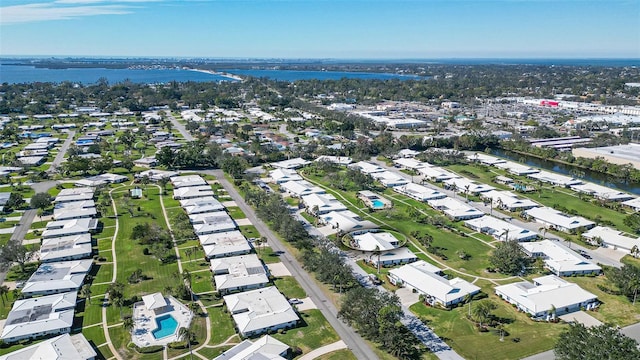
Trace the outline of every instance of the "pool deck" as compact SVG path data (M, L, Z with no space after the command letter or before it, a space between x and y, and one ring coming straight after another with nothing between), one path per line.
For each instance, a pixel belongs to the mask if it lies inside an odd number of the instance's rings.
M156 345L164 345L178 340L178 330L182 327L188 327L192 320L193 314L187 307L172 296L165 296L169 305L159 311L149 310L145 307L144 302L139 302L134 304L133 313L134 327L132 331L132 342L140 347L144 347ZM155 339L152 333L157 327L156 318L165 315L171 315L178 323L177 327L173 334L159 339Z

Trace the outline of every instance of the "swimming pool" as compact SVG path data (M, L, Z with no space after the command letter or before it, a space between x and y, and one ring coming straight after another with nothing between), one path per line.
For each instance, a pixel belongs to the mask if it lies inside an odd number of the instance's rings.
M384 208L385 206L384 202L378 199L374 199L372 202L372 206L375 210L376 209Z
M155 339L160 339L174 334L178 325L178 323L173 316L169 315L163 315L155 319L157 325L156 329L152 331L152 334Z

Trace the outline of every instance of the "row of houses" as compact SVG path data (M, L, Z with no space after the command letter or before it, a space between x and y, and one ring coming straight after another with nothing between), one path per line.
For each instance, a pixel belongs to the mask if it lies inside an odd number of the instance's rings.
M236 222L230 217L225 208L215 197L210 185L199 175L172 176L170 179L174 189L174 198L180 201L182 207L188 216L210 263L216 290L221 294L239 332L244 337L251 337L279 329L295 327L300 319L296 311L276 287L270 286L269 271L254 252L251 244L238 229ZM225 355L221 355L220 359L233 359L256 346L251 342L243 342ZM271 355L279 355L289 347L280 342L276 352ZM256 342L267 341L274 342L266 337ZM268 351L260 347L264 351Z

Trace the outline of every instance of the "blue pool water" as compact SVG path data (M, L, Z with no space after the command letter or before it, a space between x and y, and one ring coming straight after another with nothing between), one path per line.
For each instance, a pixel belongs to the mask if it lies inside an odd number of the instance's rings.
M384 208L385 205L384 202L383 202L378 199L376 199L372 201L373 208L376 209Z
M156 329L152 331L152 335L153 335L155 339L160 339L174 334L179 323L170 315L163 315L155 319L157 325Z

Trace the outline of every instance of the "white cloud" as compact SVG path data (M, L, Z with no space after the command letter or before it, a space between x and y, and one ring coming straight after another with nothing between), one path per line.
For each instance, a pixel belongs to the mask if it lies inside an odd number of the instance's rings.
M47 3L37 3L0 7L0 25L58 20L66 20L88 16L107 15L122 15L131 13L131 7L120 4L116 4L112 1L105 4L105 0L59 0L59 1ZM123 1L115 1L121 3L146 2L150 0L125 0Z

